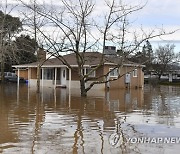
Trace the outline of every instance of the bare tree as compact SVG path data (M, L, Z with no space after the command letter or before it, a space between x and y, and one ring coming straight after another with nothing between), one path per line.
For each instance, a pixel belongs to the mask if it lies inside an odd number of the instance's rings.
M177 56L174 51L175 46L174 44L170 45L171 44L167 44L163 46L159 46L156 50L155 55L156 56L155 61L153 67L153 68L156 72L157 74L159 79L161 78L162 74L168 71L169 69L169 65L174 63L177 57Z
M40 40L44 40L41 37L40 32L42 27L45 26L45 18L36 12L40 12L41 10L41 9L35 0L30 1L30 3L26 3L21 0L17 0L22 3L23 9L23 10L25 10L20 12L23 17L23 22L26 27L26 31L31 35L33 35L34 38L37 43L33 44L35 45L34 48L36 51L41 50L42 52L42 41ZM37 75L37 93L41 92L40 91L40 83L41 71L41 67L46 60L47 59L44 59L38 58Z
M140 5L132 6L126 4L121 1L120 2L115 0L109 1L105 1L105 8L98 13L102 14L103 12L103 17L97 19L97 14L93 14L95 9L95 3L91 0L62 0L61 6L58 6L58 11L55 11L56 5L53 9L49 7L44 5L41 9L36 11L37 14L44 18L48 21L46 26L51 27L51 32L47 33L39 29L38 30L40 34L44 37L44 42L49 48L49 53L52 55L57 57L64 64L69 68L73 69L70 65L62 55L62 54L67 53L74 53L78 67L78 73L80 84L81 96L86 96L88 91L96 84L100 84L105 83L116 80L123 76L120 72L117 78L111 79L108 78L109 74L113 71L122 67L126 59L127 55L134 53L140 47L142 43L148 39L167 34L162 29L158 30L153 29L152 31L146 32L141 28L139 33L135 32L136 31L131 32L131 38L134 38L129 40L130 31L128 31L128 26L130 25L128 21L128 16L142 9L143 9L144 5ZM120 51L127 53L119 57L116 54L116 64L112 70L105 74L101 76L95 77L90 77L90 75L102 66L103 66L107 59L104 52L105 46L109 43L118 44ZM98 50L99 44L102 44L101 49L103 50L103 54L99 59L99 64L93 67L88 73L84 73L83 69L86 61L87 60L85 56L86 52L92 50ZM93 34L93 30L98 31L98 35ZM92 82L87 85L85 84L90 81ZM29 8L34 9L30 5Z

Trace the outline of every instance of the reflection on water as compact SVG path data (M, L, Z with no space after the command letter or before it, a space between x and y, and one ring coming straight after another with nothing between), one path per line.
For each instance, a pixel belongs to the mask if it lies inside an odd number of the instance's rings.
M54 154L75 153L90 153L97 154L102 153L106 154L127 153L152 153L169 153L171 152L178 153L180 149L179 144L131 143L126 141L130 138L137 137L180 137L180 87L166 86L157 87L145 86L144 90L139 89L129 90L114 90L107 92L101 92L95 91L91 92L88 98L81 98L77 91L57 88L56 90L49 88L44 88L38 96L35 89L28 89L27 85L21 85L17 88L16 84L9 84L5 85L0 85L0 153L11 154L11 153L36 154L42 154L49 153Z

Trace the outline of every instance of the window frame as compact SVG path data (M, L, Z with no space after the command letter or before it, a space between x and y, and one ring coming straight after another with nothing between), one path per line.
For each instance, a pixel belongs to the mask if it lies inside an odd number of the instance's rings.
M109 77L118 77L119 75L119 71L120 73L119 68L114 68L116 69L112 68L109 68ZM116 73L118 74L115 74L115 72L116 70L117 72ZM112 72L113 74L114 75L111 74ZM113 71L111 71L112 69ZM113 70L113 69L114 69L115 70Z
M87 67L85 68L84 69L84 75L87 75L88 73L89 72L91 71L93 69L91 67ZM95 70L90 74L87 76L89 77L96 77L96 70ZM88 70L89 70L91 70L89 71Z
M54 76L54 72L53 68L44 68L43 74L44 78L43 80L53 80Z
M133 77L138 77L138 70L136 69L134 69L132 73L133 75Z

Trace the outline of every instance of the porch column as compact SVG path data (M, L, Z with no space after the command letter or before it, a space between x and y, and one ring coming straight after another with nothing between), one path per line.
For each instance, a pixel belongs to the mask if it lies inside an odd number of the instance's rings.
M30 83L31 75L31 70L32 69L28 68L28 87L30 87Z
M71 69L69 67L69 89L71 89Z
M18 67L18 74L17 83L19 88L19 84L20 76L19 78L20 72Z
M42 68L42 88L44 85L43 86L44 79L44 68Z
M57 82L57 68L55 68L55 75L54 80L55 78L54 84L54 88L56 88Z
M71 109L71 68L69 68L69 109Z
M170 74L169 72L169 82L172 82L173 77L171 72Z

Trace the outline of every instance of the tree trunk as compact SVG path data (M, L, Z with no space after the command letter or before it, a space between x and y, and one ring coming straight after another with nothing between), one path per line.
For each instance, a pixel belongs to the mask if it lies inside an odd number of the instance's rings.
M39 64L38 63L37 70L37 93L40 93L40 68L41 68Z
M1 82L4 83L4 61L2 57L1 64Z
M86 97L87 96L87 92L85 88L85 83L84 79L80 79L80 85L81 95L82 97Z
M161 74L158 74L158 79L160 82L161 78Z

